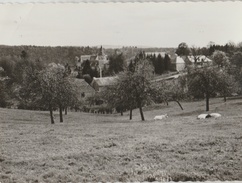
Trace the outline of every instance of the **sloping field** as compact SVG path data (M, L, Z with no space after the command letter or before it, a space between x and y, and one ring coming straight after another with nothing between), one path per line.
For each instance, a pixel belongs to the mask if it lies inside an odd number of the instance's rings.
M242 180L242 99L230 100L225 103L220 99L212 99L210 108L212 112L219 112L223 116L219 119L196 120L196 116L204 111L204 102L182 103L185 111L182 111L176 103L170 103L169 106L161 105L146 108L144 113L146 118L145 122L140 121L139 111L134 111L134 121L128 121L128 112L123 115L102 115L70 112L64 119L64 123L59 123L58 113L55 114L57 124L51 125L48 112L31 111L7 109L0 109L0 182L66 182L107 181L167 181L171 180L178 181L231 180ZM153 121L154 115L165 114L166 112L170 117L162 121Z

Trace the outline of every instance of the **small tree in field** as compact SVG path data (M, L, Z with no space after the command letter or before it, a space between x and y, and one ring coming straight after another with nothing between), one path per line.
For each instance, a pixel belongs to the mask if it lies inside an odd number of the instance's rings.
M77 87L72 80L68 77L65 77L61 79L58 84L57 87L58 93L57 91L56 101L58 105L59 109L60 118L60 122L63 122L63 118L62 111L64 109L66 109L66 115L67 113L67 107L70 106L75 106L78 102L78 98Z
M180 102L180 101L184 100L187 96L187 92L185 90L185 82L183 77L180 77L180 78L172 80L166 81L164 81L158 84L156 83L153 84L153 92L152 97L154 102L155 101L159 103L165 102L168 106L168 102L170 101L174 101L177 102L177 103L182 110L183 110L183 108Z
M135 107L139 108L140 113L141 117L141 120L145 120L143 112L142 107L150 102L151 102L151 90L152 90L151 86L150 79L152 75L152 68L149 61L141 59L142 60L137 61L135 65L135 68L132 73L132 71L127 70L123 72L118 75L118 80L115 85L111 88L110 88L105 92L107 97L105 98L113 99L108 101L114 106L117 105L121 106L130 110L130 119L132 119L132 109L137 108Z
M216 95L216 93L223 93L224 95L228 93L230 85L230 83L228 83L232 80L227 79L227 76L224 70L222 70L216 67L209 66L205 66L201 68L194 68L190 70L187 77L188 77L188 89L190 93L194 96L203 94L206 100L206 111L209 111L209 100L211 97Z
M107 90L103 91L101 94L101 95L105 100L108 103L109 107L119 109L119 110L122 116L125 109L130 109L133 104L132 105L131 101L125 100L129 98L127 98L128 93L125 93L123 89L123 87L125 86L121 85L125 83L118 83L119 79L115 84L108 87ZM132 120L132 117L131 118Z
M50 67L40 72L39 78L40 86L40 91L41 99L43 102L43 103L47 105L50 112L51 124L54 124L53 109L56 105L56 103L58 79L60 79L58 76L58 70L54 68Z
M52 64L52 66L47 67L47 68L40 72L39 76L40 88L40 92L41 100L44 104L48 106L50 113L51 121L52 125L54 123L53 112L53 107L59 107L60 121L61 122L63 122L63 118L62 113L63 107L65 107L73 104L78 101L77 95L77 91L74 84L71 81L65 74L65 68L62 66L58 64Z
M183 78L179 78L176 80L174 80L167 83L167 90L165 92L166 97L167 95L168 100L177 102L177 103L181 109L182 111L183 109L183 108L180 102L181 101L185 99L186 97L186 93L185 88L182 82Z
M219 77L220 79L218 85L218 90L220 94L221 95L222 95L224 99L224 102L226 102L226 97L230 95L235 91L237 90L237 84L233 76L228 74L226 71L222 71L219 73Z

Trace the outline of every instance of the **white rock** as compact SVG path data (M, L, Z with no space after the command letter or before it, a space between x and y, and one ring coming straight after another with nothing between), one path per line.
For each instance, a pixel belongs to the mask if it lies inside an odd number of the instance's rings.
M213 118L217 118L221 117L221 114L217 113L212 113L210 114Z
M154 120L161 120L169 117L168 116L166 113L165 115L161 115L157 116L154 117Z
M205 119L211 117L209 114L202 114L198 115L197 119Z

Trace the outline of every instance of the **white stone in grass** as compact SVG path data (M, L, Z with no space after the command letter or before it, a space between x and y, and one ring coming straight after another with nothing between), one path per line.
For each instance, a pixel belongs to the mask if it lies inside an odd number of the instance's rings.
M154 120L161 120L169 117L168 116L167 114L164 115L159 115L154 117Z
M209 114L202 114L198 115L197 119L205 119L211 117Z
M210 116L214 118L218 118L221 117L221 114L217 113L211 113Z

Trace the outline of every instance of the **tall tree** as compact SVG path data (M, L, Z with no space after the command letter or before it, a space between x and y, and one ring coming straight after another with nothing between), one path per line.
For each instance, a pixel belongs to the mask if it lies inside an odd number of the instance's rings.
M164 69L165 71L169 71L170 70L171 60L168 54L165 54L164 61Z
M50 112L51 124L54 124L53 107L56 107L57 88L58 83L61 78L59 74L58 75L58 70L62 68L48 67L40 73L39 78L40 86L40 90L41 100L47 105Z
M27 109L40 109L41 107L45 108L45 106L41 106L41 103L39 99L40 90L39 74L44 68L44 64L42 63L36 62L32 62L32 64L25 66L20 77L22 78L20 82L20 88L18 91L17 97L21 103L22 106L20 107Z
M82 74L83 76L87 74L91 76L92 78L93 76L92 77L93 73L92 69L90 65L90 61L88 60L86 60L83 64L84 66L83 67Z
M194 60L194 64L197 65L197 62L199 58L199 48L198 48L194 46L192 46L190 50L191 50L191 55L192 55Z
M176 49L176 54L180 56L188 56L191 52L190 48L188 46L185 42L183 42L179 44L177 50Z
M165 80L161 82L157 83L153 83L153 91L152 95L153 101L157 102L158 103L166 103L168 106L168 102L171 101L175 101L183 111L183 108L180 102L183 100L187 98L186 82L184 77L182 76L177 79L167 81Z
M124 71L124 69L126 66L124 61L124 57L122 53L119 54L116 52L110 56L109 59L109 72L112 73L116 74L122 71Z
M155 68L155 72L158 74L162 74L165 70L165 65L163 57L162 57L159 53L156 60Z
M228 57L227 57L225 52L217 50L213 52L212 56L213 62L214 64L219 66L220 67L225 67L229 65L229 61Z

